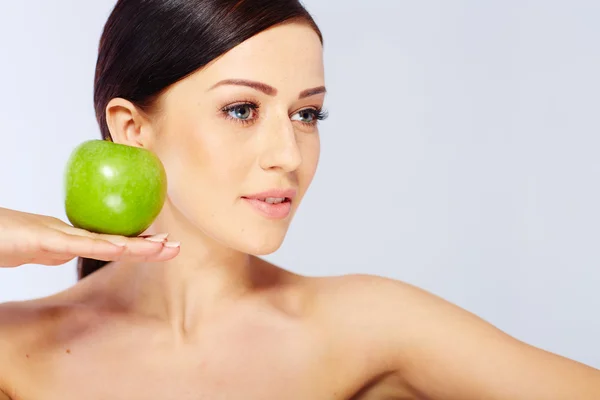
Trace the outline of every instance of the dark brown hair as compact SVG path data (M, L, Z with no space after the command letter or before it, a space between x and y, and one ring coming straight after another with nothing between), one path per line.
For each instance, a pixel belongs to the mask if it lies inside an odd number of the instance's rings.
M251 37L271 27L291 20L299 20L310 24L323 42L322 35L314 20L299 0L118 0L105 25L100 41L94 83L94 102L97 119L103 140L111 140L105 114L106 106L112 98L119 97L129 100L143 111L151 110L155 100L165 89L199 69ZM102 267L106 262L90 259L78 258L78 278L82 279Z

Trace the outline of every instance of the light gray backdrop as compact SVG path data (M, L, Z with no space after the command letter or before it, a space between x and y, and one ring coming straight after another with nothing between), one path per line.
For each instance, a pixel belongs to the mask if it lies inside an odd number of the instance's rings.
M474 312L517 338L600 368L600 270L600 191L597 180L600 174L600 1L505 1L306 0L306 4L325 33L329 120L322 125L323 152L320 170L282 249L268 259L309 276L365 272L401 279L424 288ZM62 170L74 145L99 136L92 108L92 88L97 42L114 0L0 2L0 206L66 218L62 206ZM61 267L28 266L0 272L0 301L35 298L62 290L75 283L74 262Z

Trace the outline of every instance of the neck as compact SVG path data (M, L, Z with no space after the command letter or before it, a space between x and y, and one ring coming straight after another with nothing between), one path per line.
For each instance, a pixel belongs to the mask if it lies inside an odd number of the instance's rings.
M127 308L135 312L153 316L169 322L178 337L194 336L196 331L209 319L214 318L221 314L222 310L234 301L273 284L278 277L277 268L253 256L229 248L209 237L188 222L170 203L166 203L160 216L144 234L169 233L169 240L181 241L180 253L172 260L156 263L141 263L117 266L115 278L111 278L111 285L118 284L125 289L126 299L122 299Z

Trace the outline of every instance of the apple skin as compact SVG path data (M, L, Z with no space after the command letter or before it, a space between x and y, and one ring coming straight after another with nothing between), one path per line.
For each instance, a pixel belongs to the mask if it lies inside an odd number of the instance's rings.
M106 140L89 140L80 144L72 151L65 169L64 183L66 215L73 226L93 232L127 236L137 236L148 228L159 214L164 204L167 190L167 179L164 166L156 155L145 149L116 143Z

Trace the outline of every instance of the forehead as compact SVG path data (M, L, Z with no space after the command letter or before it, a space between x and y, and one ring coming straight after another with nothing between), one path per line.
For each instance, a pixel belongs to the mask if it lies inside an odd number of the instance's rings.
M293 22L280 25L261 32L242 43L212 62L206 67L198 72L197 78L209 86L220 80L227 79L246 79L260 81L282 89L289 87L294 90L302 90L308 87L324 85L323 49L317 33L307 24L299 22Z

